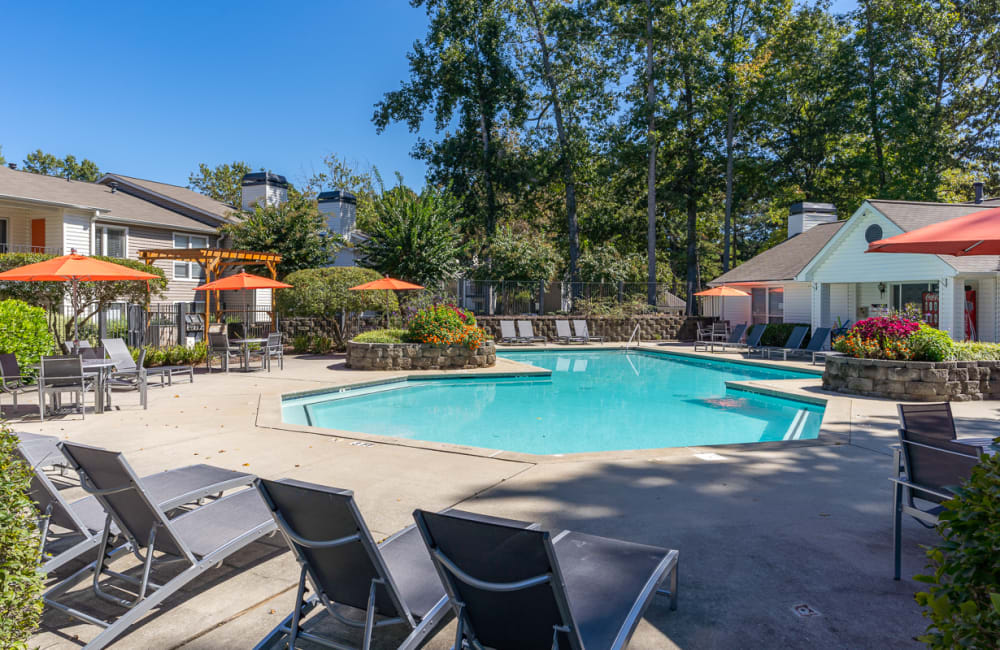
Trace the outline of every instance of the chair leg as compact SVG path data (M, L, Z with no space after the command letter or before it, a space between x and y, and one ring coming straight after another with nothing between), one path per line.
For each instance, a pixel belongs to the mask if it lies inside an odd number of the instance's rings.
M902 514L902 486L897 483L894 484L893 507L893 533L894 555L894 580L900 580L901 570L901 536Z

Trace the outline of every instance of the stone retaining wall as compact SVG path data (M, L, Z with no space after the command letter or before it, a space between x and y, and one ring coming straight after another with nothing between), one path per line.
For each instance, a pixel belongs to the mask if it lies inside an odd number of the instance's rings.
M639 333L641 340L695 340L699 323L707 323L714 319L670 314L650 314L624 318L592 317L586 318L589 333L593 336L604 336L608 342L625 342L629 340L636 325L639 324ZM476 320L494 339L499 340L501 335L499 322L503 320L528 320L532 322L533 333L537 336L543 336L552 341L558 340L555 322L559 320L574 320L575 316L477 316Z
M901 401L950 401L991 400L1000 399L1000 361L971 361L929 362L877 360L846 357L828 357L823 377L823 388L832 391L893 399Z
M362 370L428 370L481 368L494 366L496 362L496 349L493 341L488 341L475 350L462 346L441 346L430 344L408 343L387 344L371 343L358 343L350 340L347 345L346 367Z

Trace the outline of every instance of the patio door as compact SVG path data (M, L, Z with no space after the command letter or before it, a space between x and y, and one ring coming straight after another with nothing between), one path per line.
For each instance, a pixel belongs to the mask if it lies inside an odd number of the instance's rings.
M31 252L41 253L45 251L46 243L46 219L31 219Z
M751 288L751 310L752 324L763 324L768 323L768 297L766 288Z

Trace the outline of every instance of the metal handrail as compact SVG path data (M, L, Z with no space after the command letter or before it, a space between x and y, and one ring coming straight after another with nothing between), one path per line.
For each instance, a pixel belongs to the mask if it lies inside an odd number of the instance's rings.
M639 337L637 337L638 332L639 334L640 325L641 324L637 323L625 347L625 351L627 351L634 337L636 341L637 346L640 342Z

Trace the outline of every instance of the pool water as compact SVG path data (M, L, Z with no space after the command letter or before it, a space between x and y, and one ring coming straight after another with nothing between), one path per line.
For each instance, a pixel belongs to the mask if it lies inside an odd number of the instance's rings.
M812 404L726 388L725 381L806 378L814 375L733 363L634 351L599 351L569 351L504 352L500 356L553 371L550 377L415 379L283 400L284 422L356 432L535 454L549 454L708 445L817 438L824 408Z

